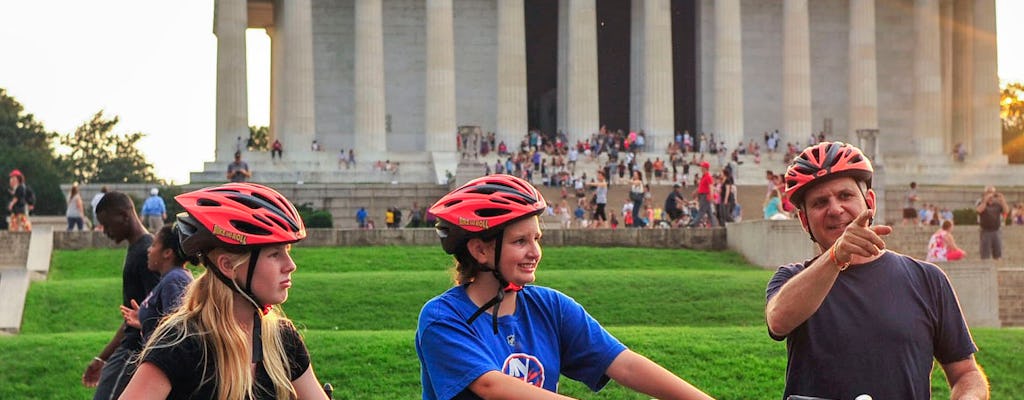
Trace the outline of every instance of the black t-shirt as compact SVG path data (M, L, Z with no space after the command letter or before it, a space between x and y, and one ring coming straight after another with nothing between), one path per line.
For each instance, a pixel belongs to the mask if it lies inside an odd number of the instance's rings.
M861 394L868 394L877 399L930 399L930 377L934 358L943 364L966 359L977 351L952 288L945 274L937 266L886 250L881 257L869 263L853 266L841 273L816 312L786 337L788 357L785 397L794 394L835 399L852 399ZM805 268L805 264L788 264L780 267L768 284L767 299L773 297L787 281ZM777 340L784 339L770 335Z
M153 235L146 234L130 245L127 251L123 269L123 305L131 308L131 299L141 304L150 292L159 283L160 277L158 273L151 271L147 268L148 258L148 247L153 243ZM124 335L121 346L137 351L141 350L143 346L141 331L125 324Z
M206 357L204 361L204 344L198 336L188 336L180 343L170 347L159 347L159 344L165 343L171 338L175 338L177 332L172 331L157 342L142 362L149 362L164 372L172 386L168 399L216 399L216 358L213 348L205 348ZM305 373L310 364L309 355L304 343L292 324L282 321L281 338L288 361L291 381L295 381ZM254 392L256 396L254 400L275 399L274 385L261 361L256 367Z
M1004 211L1000 202L996 200L991 200L987 203L983 212L979 214L979 222L980 228L984 231L998 231L1003 223L1002 214Z
M19 184L15 189L13 195L15 202L11 210L11 214L25 214L27 210L26 192L26 188L24 184Z
M682 195L674 190L669 193L666 199L664 204L664 208L666 212L672 211L672 212L680 210L679 203L686 203Z
M735 195L734 180L731 176L726 178L720 186L720 190L719 193L721 197L719 201L723 204L735 202ZM728 198L725 197L726 191L728 187L733 187L733 189L729 194Z

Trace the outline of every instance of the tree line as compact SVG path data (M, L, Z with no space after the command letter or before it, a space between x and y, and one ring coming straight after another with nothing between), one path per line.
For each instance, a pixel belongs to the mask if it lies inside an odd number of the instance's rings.
M0 87L0 172L6 177L11 170L18 169L24 173L37 198L37 204L33 213L45 215L60 215L64 213L66 205L65 195L60 191L60 183L164 183L155 176L153 166L137 148L138 141L144 137L145 133L116 134L114 130L119 120L117 116L108 119L101 109L71 133L51 132L4 89ZM5 205L10 201L8 190L0 190L0 201ZM5 206L1 212L7 213Z

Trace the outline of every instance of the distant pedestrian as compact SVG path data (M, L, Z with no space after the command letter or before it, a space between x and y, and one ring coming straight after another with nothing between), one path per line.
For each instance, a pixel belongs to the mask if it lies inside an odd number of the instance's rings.
M1009 210L1008 205L1002 193L997 192L994 186L987 186L981 199L977 202L976 211L979 215L980 235L980 256L983 260L991 258L997 260L1001 259L1002 251L1001 228L1005 215Z
M234 155L234 161L228 165L226 177L230 182L246 182L252 175L247 163L241 160L241 153L237 151Z
M271 147L271 151L272 161L275 157L279 159L282 158L283 146L279 139L275 139Z
M84 226L84 208L79 189L77 184L73 184L70 191L67 203L66 217L67 219L67 231L71 231L76 227L78 231L82 231Z
M7 206L8 211L11 213L9 230L13 232L20 231L31 231L32 226L28 216L30 210L33 202L29 199L34 196L30 195L30 190L25 183L25 177L19 170L15 169L9 175L9 180L11 200Z
M357 211L355 216L356 216L357 221L359 228L363 229L367 228L367 219L368 213L365 207L360 207Z
M151 188L150 195L145 201L142 208L141 213L146 226L150 233L157 233L162 227L167 217L166 212L166 206L164 200L159 196L159 192L157 188Z
M102 231L103 227L96 216L96 212L97 206L101 200L108 191L107 185L106 187L105 185L101 187L100 192L95 195L94 196L91 201L92 215L93 226L93 230Z

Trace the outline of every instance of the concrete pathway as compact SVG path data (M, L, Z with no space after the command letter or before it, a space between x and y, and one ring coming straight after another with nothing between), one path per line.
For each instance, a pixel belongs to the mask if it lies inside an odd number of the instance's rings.
M28 245L28 253L23 265L0 265L0 333L15 334L20 331L27 293L31 279L45 280L47 276L53 247L53 228L49 226L38 226L33 229Z

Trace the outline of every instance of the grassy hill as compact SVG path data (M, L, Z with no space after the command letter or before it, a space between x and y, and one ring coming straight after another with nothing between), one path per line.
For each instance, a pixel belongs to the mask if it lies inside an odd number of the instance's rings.
M785 345L768 338L763 320L764 287L772 272L750 266L732 252L580 247L546 249L538 273L538 284L553 287L573 297L624 343L720 399L754 399L779 398L784 384ZM334 384L338 399L416 399L420 397L419 368L413 344L417 316L422 303L449 287L451 259L435 247L374 247L366 248L296 248L293 253L298 268L285 312L302 328L320 380ZM119 326L120 271L124 250L55 251L50 281L33 283L27 300L22 335L0 338L0 399L78 399L90 397L93 391L80 385L81 372ZM1013 398L1024 385L1024 360L1019 354L1024 345L1024 329L973 329L974 336L981 350L977 356L992 381L994 398ZM561 393L585 399L647 399L613 384L595 395L582 385L562 377ZM934 398L949 398L941 368L933 374Z

